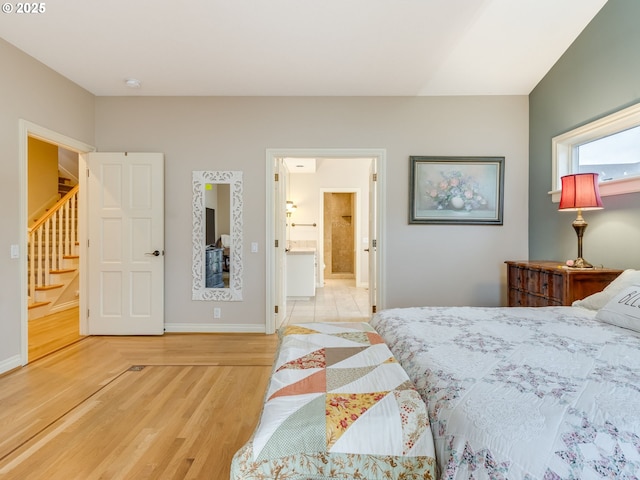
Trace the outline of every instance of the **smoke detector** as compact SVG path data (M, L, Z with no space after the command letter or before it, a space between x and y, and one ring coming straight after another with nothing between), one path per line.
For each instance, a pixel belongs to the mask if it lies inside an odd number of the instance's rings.
M132 78L126 78L124 82L127 87L130 88L139 88L141 87L141 83L138 79Z

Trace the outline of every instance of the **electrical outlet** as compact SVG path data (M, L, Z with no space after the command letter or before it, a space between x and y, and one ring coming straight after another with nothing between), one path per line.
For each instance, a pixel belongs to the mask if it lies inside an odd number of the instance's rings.
M217 318L221 318L221 308L216 307L215 309L214 307L214 318L219 319Z

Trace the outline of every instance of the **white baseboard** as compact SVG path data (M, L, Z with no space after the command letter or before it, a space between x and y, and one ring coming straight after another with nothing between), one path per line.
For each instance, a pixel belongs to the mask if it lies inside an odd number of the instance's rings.
M58 304L52 307L49 313L54 313L62 311L79 306L79 299L75 299L64 303Z
M16 355L0 362L0 374L4 373L21 366L21 360L20 355Z
M166 333L265 333L266 329L264 324L201 324L171 323L167 323L164 328Z

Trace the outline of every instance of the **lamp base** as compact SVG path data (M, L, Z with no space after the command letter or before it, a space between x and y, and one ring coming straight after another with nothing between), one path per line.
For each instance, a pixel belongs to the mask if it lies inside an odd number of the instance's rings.
M572 264L571 268L583 269L587 269L594 268L593 265L592 265L581 257L579 257L573 261L573 266Z
M582 216L581 210L582 209L578 208L577 212L577 217L572 224L573 227L577 235L578 245L578 256L573 262L572 268L579 269L589 269L594 268L592 265L582 258L582 243L584 232L588 225Z

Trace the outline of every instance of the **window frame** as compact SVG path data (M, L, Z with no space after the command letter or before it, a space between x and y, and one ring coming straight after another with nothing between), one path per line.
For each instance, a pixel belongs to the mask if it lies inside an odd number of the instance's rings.
M628 107L572 130L552 138L552 184L550 194L554 203L559 202L561 194L561 177L568 174L577 173L573 171L573 157L576 146L626 130L633 127L640 126L640 103ZM609 180L599 183L600 196L606 196L640 192L640 175L627 178Z

